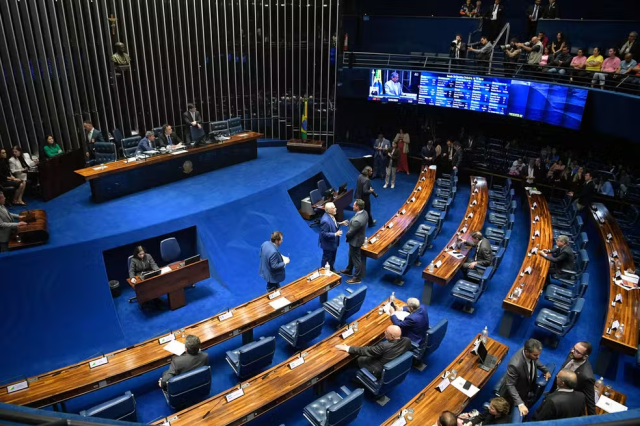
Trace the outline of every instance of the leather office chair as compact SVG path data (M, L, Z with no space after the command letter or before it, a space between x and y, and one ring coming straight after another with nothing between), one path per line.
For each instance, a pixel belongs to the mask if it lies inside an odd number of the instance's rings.
M206 399L209 395L211 386L211 370L210 366L202 366L190 371L173 377L167 381L167 390L163 391L168 405L174 410L179 410Z
M367 390L379 398L375 401L383 407L390 399L385 395L405 379L412 365L413 355L412 351L408 351L399 357L385 364L379 378L377 378L365 368L360 368L356 375L356 379L362 383Z
M114 129L112 133L113 135L113 141L115 142L116 148L117 153L121 150L122 146L122 140L124 139L124 135L120 129L116 128L117 129ZM85 133L85 137L86 139L86 135Z
M243 129L241 119L238 117L233 117L228 120L229 135L233 135L238 134L243 132Z
M414 364L419 371L423 371L426 367L423 361L426 358L436 350L440 345L445 337L448 326L448 319L441 319L436 325L429 328L425 334L425 336L421 345L412 342L412 352L414 360Z
M338 327L342 326L348 318L360 310L365 298L367 288L366 286L362 286L355 291L349 288L346 288L347 293L351 293L348 296L341 294L324 303L323 304L323 309L336 319L339 323Z
M158 127L154 127L152 130L154 133L156 138L160 137L160 136L162 133L162 126Z
M175 237L173 237L162 240L160 244L161 256L164 262L170 263L178 259L181 253L180 247Z
M196 142L204 136L205 136L204 123L203 123L201 128L194 127L190 126L189 129L189 133L191 142L194 143Z
M226 352L226 360L240 379L250 376L272 363L275 350L275 337L272 336L268 337L262 337L258 340L245 345L235 350Z
M408 271L412 264L415 264L418 257L418 249L420 248L420 244L415 244L407 251L406 251L404 256L400 255L401 256L390 256L383 264L384 269L398 275L394 282L397 285L403 285L404 281L400 278Z
M132 137L123 138L121 142L122 152L124 157L127 158L135 157L136 152L138 144L141 139L141 136L130 136Z
M545 300L552 302L555 308L563 312L568 313L576 299L584 297L589 284L589 273L583 273L580 279L580 284L572 286L568 288L553 284L548 285L545 291L545 295L544 296Z
M558 337L563 337L573 328L584 306L585 299L581 298L577 298L573 303L571 308L568 313L557 312L547 308L543 308L538 314L535 320L535 325L548 331L554 334ZM555 346L557 346L558 341L555 341Z
M116 145L111 142L97 142L94 144L95 152L95 158L93 164L101 164L116 161L117 159Z
M79 414L84 417L94 417L115 420L133 422L137 422L137 417L136 404L134 396L129 390L123 395L86 410L81 411Z
M358 388L352 392L344 386L340 388L345 394L344 399L337 392L331 392L314 401L306 406L303 411L304 417L314 426L341 426L346 425L354 421L362 407L364 396L364 389Z
M310 311L304 316L284 325L279 328L279 335L285 339L289 344L295 348L309 342L320 335L325 321L325 310L319 307L316 311Z
M483 273L479 278L477 282L461 279L456 282L451 291L451 295L454 297L473 304L477 303L478 300L486 289L488 281L493 273L494 268L490 266L485 269ZM474 308L467 305L464 306L464 312L471 313L473 312Z
M322 179L317 182L317 186L319 191L321 195L325 195L324 194L328 189L327 185L324 179Z
M130 255L128 258L127 274L128 276L128 271L130 270L130 266L133 255ZM136 300L137 300L137 297L135 296L128 299L129 303L131 303Z
M315 189L310 192L310 199L312 206L319 202L323 200L322 193L317 189ZM313 208L314 212L316 216L316 217L320 216L324 213L324 209L317 208ZM318 218L316 219L315 219L312 225L318 224L320 223L320 219Z

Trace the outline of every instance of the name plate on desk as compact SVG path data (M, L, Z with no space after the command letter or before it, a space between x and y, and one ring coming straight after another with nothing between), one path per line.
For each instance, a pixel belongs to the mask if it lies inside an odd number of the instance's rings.
M612 257L614 257L614 258L618 257L618 254L616 250L615 249L612 253Z
M269 300L273 300L275 298L280 296L281 294L279 290L276 291L268 295Z
M391 222L387 225L388 227L390 229L394 226L393 222Z
M218 317L219 321L223 321L232 317L233 316L233 312L231 311L226 312L226 313L219 316Z
M532 206L532 210L534 210L537 206L537 202L534 202Z
M378 241L378 238L376 237L372 238L369 241L370 244L373 244Z
M25 380L24 381L13 384L14 385L7 386L7 393L11 393L28 388L28 382L29 381Z
M399 213L402 215L404 215L406 213L406 209L404 209Z
M608 233L606 237L608 240L612 239L612 234L610 233Z
M534 236L538 236L538 237L540 236L540 232L541 231L537 230L534 232Z
M449 386L450 382L450 381L447 377L440 382L436 388L438 391L442 392Z
M442 260L441 262L440 260L436 262L434 266L437 268L439 268L442 264Z
M474 200L471 204L470 206L475 206L477 204L477 200Z
M473 193L475 194L479 192L480 191L476 188L477 189L474 189Z
M108 360L106 356L102 356L104 357L89 362L89 366L92 370L94 368L108 363Z
M226 395L225 398L228 401L226 402L230 402L244 395L244 392L242 388L240 389L238 389L231 393Z
M304 359L303 357L299 357L299 358L289 364L290 369L293 369L300 365L304 364Z
M473 218L473 214L471 211L467 216L468 219Z
M310 281L314 280L320 276L320 275L318 271L315 272L311 275L308 277L308 281Z
M342 338L345 339L350 336L354 334L354 332L352 328L351 327L346 330L346 331L341 334Z
M540 222L540 219L538 215L536 215L534 221L538 222L539 220Z
M415 202L416 198L414 197L412 197L410 201L411 202Z
M165 344L171 341L175 340L175 336L173 333L159 339L159 344Z
M422 187L420 186L416 189L419 191L423 190L422 189Z

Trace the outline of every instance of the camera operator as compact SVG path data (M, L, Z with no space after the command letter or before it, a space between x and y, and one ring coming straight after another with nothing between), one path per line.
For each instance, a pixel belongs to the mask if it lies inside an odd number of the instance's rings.
M509 44L499 46L504 53L504 63L505 75L509 76L513 76L522 50L521 48L517 46L518 42L518 38L512 38Z
M476 43L470 47L468 47L468 52L474 52L476 61L477 72L480 74L487 73L489 66L489 62L493 46L486 36L482 36L479 43Z
M517 43L516 45L529 53L527 60L527 69L532 72L535 70L538 70L542 57L543 51L543 44L538 37L532 37L531 42L521 43Z

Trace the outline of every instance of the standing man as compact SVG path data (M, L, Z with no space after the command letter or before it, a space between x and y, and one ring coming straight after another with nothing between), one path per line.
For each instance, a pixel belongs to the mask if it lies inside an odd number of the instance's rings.
M5 206L5 198L4 193L0 191L0 252L5 252L9 251L8 244L12 230L13 231L27 226L26 222L22 221L19 215L9 212ZM15 220L19 220L16 224Z
M570 370L562 369L556 377L557 388L554 392L549 393L533 415L531 420L536 421L554 420L566 418L579 417L584 414L585 398L584 394L575 390L577 383L577 374Z
M525 343L524 348L516 353L509 361L506 378L500 389L499 394L515 407L516 405L522 416L526 416L529 411L528 407L533 404L532 398L536 383L536 369L541 370L545 375L545 379L548 381L551 375L546 366L538 360L542 350L542 343L535 339L528 339Z
M418 299L412 297L407 300L407 305L400 311L409 312L409 313L402 321L396 314L396 310L393 306L389 306L389 312L392 323L400 328L404 337L408 337L411 341L419 345L423 343L426 333L429 328L429 320L426 306L422 305Z
M370 178L372 175L372 169L370 166L366 166L358 177L357 181L355 194L355 198L363 200L364 204L364 210L366 211L368 220L368 226L373 227L377 221L372 218L370 196L374 194L374 198L378 196L375 192L370 182Z
M87 143L86 156L89 160L95 158L95 142L106 142L100 130L94 128L92 122L89 120L84 120L83 127L86 133L86 141Z
M452 170L457 170L460 166L462 163L463 155L463 151L461 145L457 140L453 145L454 151L452 158Z
M165 124L162 128L162 132L158 139L158 143L159 147L164 147L170 150L177 148L182 146L182 141L177 134L173 134L172 126Z
M544 19L560 19L559 9L557 5L555 0L549 0L549 5L545 10L543 15Z
M423 146L421 150L422 163L423 169L435 163L435 157L436 155L432 140L429 140L426 146Z
M274 291L280 287L280 283L285 280L285 266L290 263L290 259L286 256L281 255L279 251L279 247L282 243L283 239L282 231L275 231L271 234L270 241L266 241L261 245L260 254L260 261L259 274L267 283L266 289L268 293Z
M136 150L136 155L143 153L147 151L150 151L154 149L152 145L152 144L155 139L155 133L152 131L148 131L145 133L145 137L140 140Z
M336 207L332 201L325 204L325 212L320 222L320 226L321 230L319 236L319 245L323 251L321 263L321 267L323 267L328 263L330 266L331 271L335 272L334 265L340 238L343 232L339 229L340 225L348 225L348 221L344 221L339 223L335 221Z
M592 345L588 342L582 341L575 344L561 367L562 370L568 370L576 373L576 384L573 388L576 392L580 392L584 394L587 413L589 415L595 415L595 379L591 364L588 359L592 350ZM559 373L550 391L554 392L558 386L557 382L560 375ZM580 411L584 411L583 407Z
M487 20L488 26L488 33L486 34L489 40L495 42L498 35L503 25L504 8L501 3L501 0L494 0L494 4L492 8L488 13L485 19Z
M202 129L201 125L202 119L200 112L196 110L195 106L191 103L187 105L187 111L183 113L182 118L183 116L183 121L185 125L189 126L189 130L187 133L187 141L190 141L191 129Z
M391 145L389 140L385 138L381 132L378 137L374 143L374 148L375 152L374 157L374 169L372 177L374 180L377 176L384 180L386 175L385 173L386 167L387 158L386 154L388 150L390 150Z
M580 189L578 193L568 192L567 195L573 197L573 201L577 203L578 210L581 210L592 202L593 196L597 191L595 185L593 181L591 172L587 171L584 175L584 183Z
M551 262L550 272L553 276L557 276L559 278L570 278L573 274L569 272L563 272L564 270L573 271L575 270L575 256L569 244L569 237L566 235L561 235L557 237L556 242L557 247L555 249L538 251L537 253L545 259Z
M489 62L491 55L491 51L493 50L493 46L491 42L489 42L487 36L482 36L480 40L479 46L476 48L472 47L468 47L468 52L475 52L475 57L477 72L481 74L486 74L489 69Z
M472 242L472 246L477 247L472 261L463 263L462 267L465 272L469 269L474 269L477 265L485 267L490 266L494 256L491 248L491 244L489 240L484 238L481 232L476 231L471 234ZM469 244L459 237L458 238L459 243Z
M364 243L365 239L366 224L368 220L368 215L364 208L365 204L362 199L356 199L353 206L354 215L348 224L348 231L346 235L346 240L349 245L349 255L348 253L349 262L346 268L339 273L350 276L355 266L355 273L352 278L346 281L349 284L355 284L361 282L363 274L363 264L361 252L361 247Z
M538 19L542 18L544 13L544 8L542 5L542 0L535 0L535 3L527 8L528 24L528 37L534 37L537 33L537 29Z

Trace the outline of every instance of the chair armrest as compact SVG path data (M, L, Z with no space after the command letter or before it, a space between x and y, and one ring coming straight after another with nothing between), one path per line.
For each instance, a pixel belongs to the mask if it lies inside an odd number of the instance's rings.
M340 388L343 393L347 396L350 395L351 391L345 386L341 386Z
M346 288L345 290L349 293L353 293L354 291L354 290L350 288Z
M369 380L375 383L376 383L378 379L367 369L366 368L362 368L358 371L360 371L362 375L363 375Z

